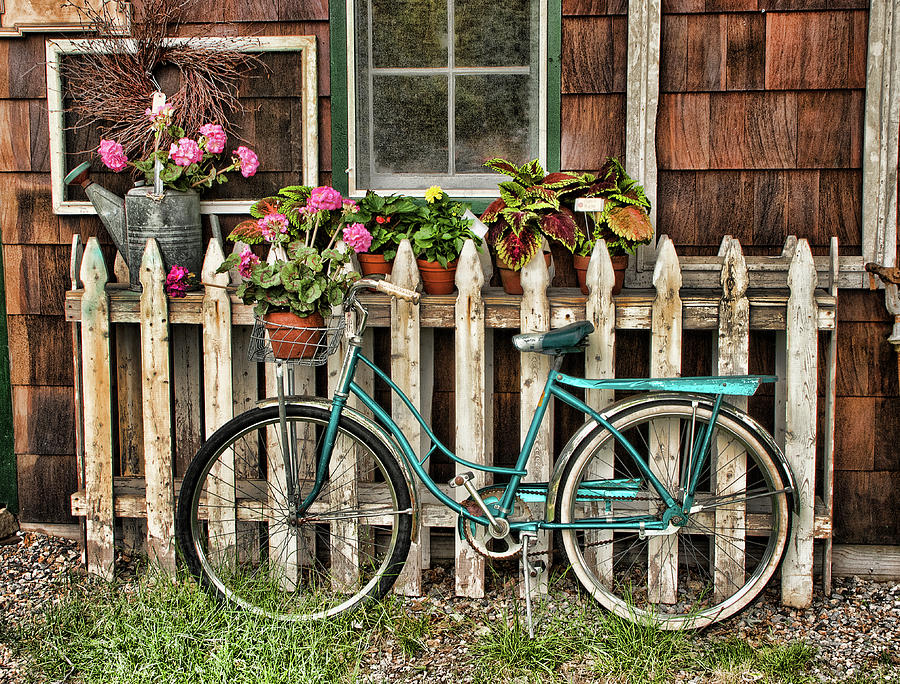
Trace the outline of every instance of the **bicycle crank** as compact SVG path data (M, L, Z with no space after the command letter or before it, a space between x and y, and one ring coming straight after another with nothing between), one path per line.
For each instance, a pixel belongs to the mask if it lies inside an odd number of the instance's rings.
M485 557L495 559L505 559L514 557L522 551L522 541L509 529L509 523L531 519L531 513L527 504L518 496L514 499L512 512L505 518L498 518L500 502L504 492L504 487L487 487L477 491L476 495L480 498L480 503L473 495L461 503L472 515L484 516L485 512L481 505L485 505L495 520L495 524L482 525L460 517L459 524L463 536L476 552Z

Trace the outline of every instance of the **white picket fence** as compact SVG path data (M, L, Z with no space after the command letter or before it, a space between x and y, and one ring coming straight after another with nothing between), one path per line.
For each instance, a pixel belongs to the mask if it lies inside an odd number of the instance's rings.
M782 572L784 604L808 606L812 598L813 538L825 539L824 581L830 585L831 489L835 386L837 241L833 238L830 256L814 258L806 241L790 237L779 257L744 257L739 242L726 236L717 257L692 260L709 266L690 269L692 281L686 285L673 243L664 235L659 242L652 290L627 290L613 298L613 268L603 243L594 250L588 272L589 297L569 288L551 289L545 260L533 259L522 271L522 297L485 287L487 279L473 244L467 243L459 261L456 295L423 297L419 306L373 294L365 296L372 326L391 327L391 376L425 417L429 417L434 369L433 328L455 329L456 426L458 455L472 462L492 463L492 328L540 331L586 319L596 326L584 356L586 377L615 377L615 331L628 328L651 331L651 374L660 377L680 375L683 329L715 330L712 374L748 373L750 330L777 330L775 430L796 475L801 507ZM228 293L229 274L214 273L224 256L218 241L209 242L202 275L205 288L182 299L167 299L163 292L165 276L156 242L149 241L142 264L142 294L108 283L108 272L98 243L92 238L84 249L76 236L72 254L72 287L66 299L67 319L73 322L79 418L78 451L83 488L72 496L72 514L85 517L88 570L109 577L114 567L114 537L117 517L127 544L143 543L150 557L165 567L174 567L173 527L176 480L172 463L191 458L202 419L206 435L256 402L259 392L255 366L245 359L253 311ZM422 593L422 571L430 564L429 527L455 527L455 516L419 487L418 531L397 590L414 596ZM521 358L521 429L524 436L549 368L549 357L525 352ZM484 594L484 559L457 538L455 550L456 594L476 598ZM553 463L552 419L541 426L528 471L531 481L548 481ZM823 435L817 436L818 332L829 335ZM404 242L395 260L392 281L414 289L420 280L411 249ZM422 445L421 428L395 401L394 416L413 445ZM823 497L815 498L816 438L824 440ZM296 393L314 393L315 373L298 370ZM587 402L599 410L613 401L612 391L587 391ZM328 385L333 391L344 346L328 362ZM267 367L265 386L268 396L274 395L274 373ZM146 519L146 539L138 539L135 519ZM479 471L475 486L489 484ZM371 377L360 381L372 391ZM115 459L122 474L113 477Z

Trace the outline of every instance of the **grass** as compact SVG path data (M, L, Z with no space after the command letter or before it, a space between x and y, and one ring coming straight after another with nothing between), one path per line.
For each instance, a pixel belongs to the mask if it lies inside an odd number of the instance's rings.
M66 599L31 625L16 625L0 619L0 639L26 655L35 681L48 682L147 684L193 682L253 683L300 682L354 682L387 652L414 668L425 670L436 649L452 649L459 667L484 682L588 681L593 682L670 682L682 677L720 683L755 681L777 684L807 684L814 648L802 643L752 646L743 640L660 630L648 624L634 624L607 613L590 600L582 600L561 613L539 606L536 638L529 639L522 602L506 601L509 611L496 620L461 620L431 606L427 598L413 604L393 595L362 612L322 622L282 624L218 604L189 579L167 579L149 572L127 585L78 580L71 585Z

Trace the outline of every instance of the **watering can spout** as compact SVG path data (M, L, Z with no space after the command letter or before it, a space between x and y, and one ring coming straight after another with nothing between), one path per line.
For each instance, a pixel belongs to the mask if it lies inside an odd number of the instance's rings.
M105 188L92 181L89 176L89 162L84 162L71 171L65 178L66 184L76 184L81 185L96 211L99 218L106 228L116 247L123 254L128 254L125 205L124 199Z

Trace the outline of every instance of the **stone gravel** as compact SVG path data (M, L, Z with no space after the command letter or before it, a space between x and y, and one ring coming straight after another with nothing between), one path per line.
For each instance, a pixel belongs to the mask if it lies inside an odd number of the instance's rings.
M773 589L744 613L691 638L714 641L738 636L754 646L802 641L817 649L809 672L819 681L872 681L876 672L881 681L900 681L900 583L877 583L857 578L836 578L831 597L817 591L811 608L800 610L780 606L778 592ZM487 599L452 599L453 572L438 565L425 573L427 595L419 598L397 598L403 610L414 617L428 616L428 632L417 638L414 656L404 651L404 635L385 635L365 654L359 675L364 682L451 682L458 684L478 680L476 659L469 652L478 635L487 633L491 625L524 612L514 577L500 575L489 580ZM9 643L9 626L30 620L64 596L69 586L85 577L79 547L69 540L20 532L16 543L0 545L0 684L17 684L25 680L25 664L14 659ZM537 610L538 627L547 615L561 616L579 608L573 584L556 584L551 595ZM563 667L561 676L568 681L592 681L579 662ZM685 673L677 681L690 682L707 681Z

